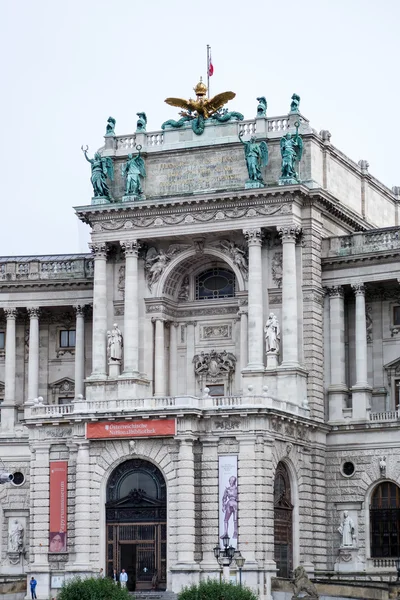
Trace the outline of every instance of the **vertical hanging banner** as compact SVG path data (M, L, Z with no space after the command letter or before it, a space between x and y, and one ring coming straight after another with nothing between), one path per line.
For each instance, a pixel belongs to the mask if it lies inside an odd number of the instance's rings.
M238 459L237 455L219 456L219 528L220 546L223 547L222 537L227 534L230 539L230 545L237 549L238 544Z
M50 461L50 516L49 539L49 552L54 553L67 552L67 487L68 465L68 461Z

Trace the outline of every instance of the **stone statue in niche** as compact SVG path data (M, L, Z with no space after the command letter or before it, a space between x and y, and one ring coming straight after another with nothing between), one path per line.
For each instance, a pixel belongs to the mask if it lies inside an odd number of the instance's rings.
M283 270L282 264L283 256L281 252L276 252L273 256L271 263L272 275L273 280L277 287L280 288L282 284Z
M338 531L342 537L341 547L355 547L355 527L353 519L349 515L348 511L344 511L343 516L343 520L338 529Z
M184 301L188 301L189 297L189 276L187 275L183 278L180 290L178 294L178 300Z
M10 526L9 532L9 536L8 551L12 553L22 553L24 548L24 529L21 523L17 519L16 518Z
M386 457L384 456L382 457L381 457L379 462L380 474L382 478L386 478Z
M117 324L114 324L112 330L107 332L108 343L107 345L109 357L110 362L120 362L122 358L123 339L122 334Z
M270 314L264 328L266 348L266 353L272 352L279 353L280 347L280 328L278 319L274 313L270 313Z

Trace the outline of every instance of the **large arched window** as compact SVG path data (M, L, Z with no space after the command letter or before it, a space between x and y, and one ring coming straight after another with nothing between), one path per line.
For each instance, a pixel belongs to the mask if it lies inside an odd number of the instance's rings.
M288 472L284 463L280 462L277 467L274 483L274 557L277 567L277 577L290 578L293 566L293 506L291 500L291 490Z
M370 533L371 557L390 557L397 558L400 554L400 489L396 484L386 481L379 484L374 491L371 498L370 513Z
M209 269L196 276L196 300L216 299L234 297L235 293L235 276L233 272L228 269L217 267Z

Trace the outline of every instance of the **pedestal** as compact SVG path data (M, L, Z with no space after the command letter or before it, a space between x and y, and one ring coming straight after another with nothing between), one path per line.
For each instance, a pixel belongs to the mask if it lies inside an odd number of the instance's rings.
M300 183L297 179L293 178L289 178L281 177L278 181L278 185L282 186L289 185L295 185Z
M262 183L257 181L249 180L245 182L245 189L253 189L264 188L265 186L266 185Z
M121 365L120 361L109 361L109 377L116 378L114 377L119 377L120 373Z
M121 201L124 203L128 202L132 202L140 200L145 200L146 198L146 196L144 195L130 194L128 195L123 195Z
M111 203L109 198L107 197L93 197L91 201L91 204L94 205L98 205L107 204Z
M276 368L278 365L278 353L275 351L270 351L266 353L267 359L267 368Z
M334 568L335 572L340 573L350 573L363 571L366 568L359 555L359 551L358 547L348 546L350 547L340 547L338 556L336 560Z

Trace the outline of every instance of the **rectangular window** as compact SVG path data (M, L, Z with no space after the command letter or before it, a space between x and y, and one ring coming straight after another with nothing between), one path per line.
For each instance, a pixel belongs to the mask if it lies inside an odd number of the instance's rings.
M60 347L63 348L70 348L75 347L75 337L76 331L74 330L61 330L60 333Z
M0 333L0 349L4 349L5 347L5 333L6 332L2 331Z
M396 326L400 326L400 306L394 306L393 309L393 325Z
M58 405L67 405L72 403L73 398L67 397L59 397L58 400Z
M213 397L222 397L225 395L224 384L217 384L213 385L206 385L209 389L209 395Z

